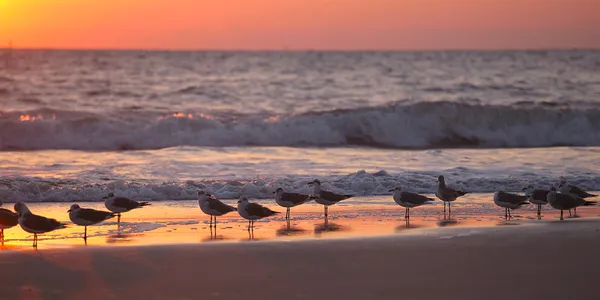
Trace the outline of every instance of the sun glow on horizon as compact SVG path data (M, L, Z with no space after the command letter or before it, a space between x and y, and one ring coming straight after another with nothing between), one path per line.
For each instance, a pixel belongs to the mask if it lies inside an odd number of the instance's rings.
M578 47L600 47L600 1L588 0L311 0L231 0L209 1L185 0L115 0L93 1L71 0L0 0L0 47L12 40L17 48L173 49L277 49L424 49L469 48L485 49L500 48Z

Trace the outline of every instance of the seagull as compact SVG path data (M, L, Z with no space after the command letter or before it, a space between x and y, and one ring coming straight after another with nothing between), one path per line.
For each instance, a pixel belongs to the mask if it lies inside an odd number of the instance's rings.
M41 216L33 214L23 202L19 201L20 202L15 203L14 208L18 215L18 222L22 229L27 232L34 234L33 247L37 249L37 234L50 232L54 230L59 229L66 228L66 224L64 224L54 219L48 218Z
M494 195L493 199L495 204L501 207L505 208L505 218L508 219L512 218L510 213L510 209L518 209L523 205L532 204L527 201L527 197L516 194L501 191L497 191Z
M254 224L254 221L257 220L272 216L279 213L271 210L268 208L256 203L249 202L246 196L243 195L239 198L237 210L239 215L245 219L249 220L248 231L250 231Z
M446 186L445 179L441 174L438 178L438 186L435 194L438 198L444 202L444 213L446 210L446 202L448 202L448 212L451 212L450 204L454 201L459 197L469 193L464 191L456 190L450 187Z
M403 191L401 187L397 187L394 189L390 190L390 192L394 192L393 197L394 201L399 205L406 208L405 213L405 219L410 219L410 208L416 207L420 206L424 204L429 204L433 201L435 201L435 199L424 196L414 193Z
M274 191L275 196L275 200L277 204L281 206L286 208L286 217L285 215L286 220L290 220L290 211L291 207L294 207L305 203L314 199L315 198L308 195L299 193L285 192L283 188L277 188L275 192Z
M197 196L200 209L206 214L210 216L210 220L209 227L211 227L213 223L214 218L214 226L216 229L216 217L221 216L238 209L234 207L226 204L225 204L219 200L209 193L202 191L198 191Z
M548 193L547 197L547 201L550 206L561 211L560 220L563 220L563 210L568 210L573 209L579 206L589 206L594 205L598 202L594 201L588 201L580 197L573 194L565 193L558 193L553 187L552 190Z
M542 205L547 205L547 195L550 191L551 190L539 189L535 189L533 185L529 185L522 190L525 192L525 195L530 202L537 205L537 215L541 217L541 213Z
M0 208L0 241L4 241L4 229L12 228L18 224L18 215L15 213L7 209ZM0 207L4 203L0 200Z
M315 198L315 202L324 205L324 215L327 220L328 214L328 206L333 205L343 200L353 197L355 195L351 195L337 194L332 192L326 191L321 189L321 183L317 178L313 181L308 183L308 185L313 185L313 195Z
M87 226L94 225L103 221L107 220L116 216L115 213L97 210L85 208L81 208L78 204L73 204L68 211L70 220L77 225L84 226L84 235L83 239L87 242Z
M115 197L114 193L110 192L107 196L103 198L105 201L105 207L112 212L117 213L118 223L120 222L121 213L131 211L129 210L140 208L151 204L147 202L139 202L122 197Z
M580 188L576 186L568 184L567 183L565 179L562 179L559 185L559 187L558 191L561 193L568 194L572 194L579 197L584 198L596 197L598 195L591 194L584 191ZM576 214L576 208L574 208L574 214ZM570 211L569 209L569 213L571 213Z

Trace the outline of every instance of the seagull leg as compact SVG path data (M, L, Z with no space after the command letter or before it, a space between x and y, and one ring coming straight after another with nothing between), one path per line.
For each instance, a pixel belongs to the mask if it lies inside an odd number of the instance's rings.
M509 219L512 219L511 210L509 207L508 212Z
M574 211L573 216L573 217L577 217L577 211L576 210L577 208L576 207L572 210Z
M328 207L326 206L324 206L324 214L326 220L328 217Z
M505 218L507 221L508 217L508 210L509 209L505 208Z
M410 219L410 208L407 207L407 220Z
M451 202L448 202L448 214L450 218L451 212Z
M118 224L120 224L120 222L121 214L119 213L117 214L118 218Z
M34 233L33 246L35 248L37 248L37 235L38 234Z
M447 202L443 201L444 209L443 211L445 216L446 213L446 203Z
M569 217L572 217L571 209L569 209Z
M286 213L286 217L289 221L290 217L290 209L288 206Z
M250 231L251 224L251 220L249 220L248 223L248 231Z
M3 243L4 239L4 229L0 229L0 241L2 241Z
M561 220L563 220L563 210L561 210L560 219Z
M83 238L85 242L87 239L87 226L84 226L84 237Z

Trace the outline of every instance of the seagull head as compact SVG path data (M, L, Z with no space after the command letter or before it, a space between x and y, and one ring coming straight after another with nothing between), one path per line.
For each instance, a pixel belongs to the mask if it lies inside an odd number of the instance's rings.
M70 212L75 211L80 209L80 206L77 204L73 204L67 212Z
M527 186L522 189L523 192L532 191L534 189L533 184L532 186L531 184Z
M274 194L280 194L284 192L284 189L280 187L276 189L273 193Z
M308 185L315 185L320 186L321 184L320 180L316 179L308 183Z
M389 192L400 192L402 191L402 187L400 186L395 187L394 189L390 189Z
M25 214L31 213L27 206L23 202L19 201L17 202L16 202L14 206L14 210L16 211L19 216L19 217Z
M247 196L243 195L241 197L240 195L238 202L237 202L238 204L244 202L248 202L248 200Z
M104 200L109 199L115 197L114 193L112 192L111 191L108 195L102 198Z
M438 178L438 182L442 183L445 182L445 179L443 175L439 175Z

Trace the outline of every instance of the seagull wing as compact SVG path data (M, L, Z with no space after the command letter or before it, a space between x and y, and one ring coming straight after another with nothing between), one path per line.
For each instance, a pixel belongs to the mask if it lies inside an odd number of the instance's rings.
M14 226L18 224L18 215L15 213L9 210L0 208L0 224L4 225L5 226Z
M93 222L100 222L107 219L114 217L115 215L114 213L110 212L83 208L78 211L77 215L79 218Z
M246 207L246 211L247 211L249 215L263 217L267 217L273 215L277 213L257 203L249 203Z
M434 199L421 195L414 193L406 192L402 192L401 197L403 202L411 203L415 205L421 205L425 203L430 201L434 201Z
M312 200L310 196L305 194L298 193L294 193L288 192L290 193L284 193L282 196L282 200L293 203L293 204L298 205L296 204L301 204L310 200Z
M63 228L67 227L61 223L54 219L44 217L32 214L29 214L23 218L23 225L26 227L38 230L45 231L51 231L55 229Z
M210 198L208 201L209 207L214 210L224 213L227 212L235 211L238 209L236 208L228 205L215 198Z
M320 197L325 200L337 202L349 198L354 196L352 195L347 195L337 194L332 192L321 190L320 193Z
M113 204L114 206L124 208L128 210L129 210L141 207L142 205L136 201L125 198L119 197L114 199Z

